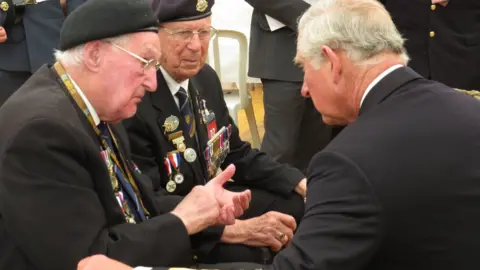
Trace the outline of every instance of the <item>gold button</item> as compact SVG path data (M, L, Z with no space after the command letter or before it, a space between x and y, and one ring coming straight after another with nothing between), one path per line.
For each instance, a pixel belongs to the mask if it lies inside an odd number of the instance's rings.
M197 255L193 255L193 260L196 260L194 261L198 260L198 256Z
M429 35L432 39L435 35L435 32L433 31L432 30L429 34Z
M432 11L436 10L436 5L434 4L431 5L431 9Z

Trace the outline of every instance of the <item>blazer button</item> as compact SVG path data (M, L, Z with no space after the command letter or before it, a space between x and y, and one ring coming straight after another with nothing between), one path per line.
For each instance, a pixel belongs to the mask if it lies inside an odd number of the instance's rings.
M436 10L436 5L434 4L431 5L431 9L432 11Z
M432 39L435 35L435 32L433 31L432 30L429 34L429 35Z
M193 255L193 260L196 261L198 260L198 256L197 255Z

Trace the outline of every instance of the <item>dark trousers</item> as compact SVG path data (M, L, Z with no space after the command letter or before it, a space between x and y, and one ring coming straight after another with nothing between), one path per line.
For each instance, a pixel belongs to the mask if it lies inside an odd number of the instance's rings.
M24 72L20 71L18 72L1 70L0 68L0 108L10 96L19 88L20 88L31 75L31 72Z
M250 189L252 193L252 198L250 208L238 219L247 219L260 216L270 211L275 211L290 215L295 218L298 226L304 214L304 201L298 194L293 193L287 198L259 189ZM267 247L254 247L237 244L233 244L219 243L209 254L206 260L201 263L211 264L233 262L252 262L264 264L270 264L276 254ZM232 191L242 191L248 188L246 187L233 184L229 184L226 188Z
M323 123L320 113L316 110L310 98L304 98L301 94L302 83L262 79L264 95L265 120L265 134L262 142L261 149L279 162L290 164L305 173L311 158L318 152L324 148L331 140L331 128Z
M275 211L290 215L295 218L298 227L304 213L304 200L297 194L292 192L288 197L284 197L273 194L265 190L250 188L252 195L250 206L239 219L248 219L254 217L260 216L270 211ZM269 264L273 259L276 254L270 251L270 249L265 247L254 247L238 244L215 243L211 250L209 249L208 254L202 254L197 262L200 264L211 264L237 262L245 262L265 264ZM173 210L184 197L173 195L156 197L162 208L159 212L163 213L167 213ZM244 191L247 187L234 183L227 183L225 187L229 190L234 191Z

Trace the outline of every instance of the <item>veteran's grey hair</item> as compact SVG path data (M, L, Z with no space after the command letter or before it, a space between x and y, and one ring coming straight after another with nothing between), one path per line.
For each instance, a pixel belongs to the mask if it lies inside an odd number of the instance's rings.
M298 52L305 58L310 60L314 68L318 68L323 63L324 59L321 47L325 45L334 50L341 50L345 52L355 65L359 66L368 65L372 65L381 61L380 54L388 52L398 54L406 64L409 59L404 46L404 40L392 21L391 17L382 4L375 0L321 0L312 5L300 19L298 29L300 34L298 41Z
M65 65L73 66L77 66L83 63L84 54L84 50L85 44L82 44L75 47L65 51L55 50L54 53L55 59ZM129 34L123 35L111 38L104 39L101 41L109 42L120 46L124 45L128 42L129 38Z

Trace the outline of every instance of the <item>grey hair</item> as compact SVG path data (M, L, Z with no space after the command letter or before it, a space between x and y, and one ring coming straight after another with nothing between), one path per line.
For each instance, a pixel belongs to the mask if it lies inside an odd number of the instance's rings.
M83 63L84 54L84 50L85 44L82 44L70 49L65 51L55 50L54 53L55 59L65 65L77 66ZM126 44L129 40L129 34L123 35L110 38L103 39L102 41L112 43L121 46Z
M380 3L375 0L322 0L313 4L301 18L299 22L298 31L299 29L298 50L302 56L310 60L314 68L319 68L324 61L324 57L322 51L322 46L327 46L335 50L341 50L345 52L355 65L359 66L368 65L372 65L382 60L377 56L387 52L393 53L399 55L406 64L409 58L404 47L404 40L392 21L390 15Z

